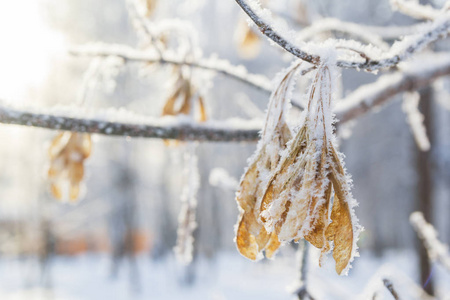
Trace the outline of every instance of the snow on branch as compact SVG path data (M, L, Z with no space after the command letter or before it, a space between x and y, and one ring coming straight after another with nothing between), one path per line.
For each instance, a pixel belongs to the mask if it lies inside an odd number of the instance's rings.
M166 117L158 119L132 114L121 110L117 111L110 110L105 116L86 117L89 113L73 107L68 108L64 112L58 111L54 113L28 111L6 107L0 104L0 123L21 125L58 130L99 134L111 136L136 137L169 139L223 142L256 141L259 137L259 131L262 125L259 120L247 121L236 119L232 119L228 121L208 121L200 123L196 123L188 118L178 117ZM75 110L79 111L76 116L72 116Z
M400 300L400 297L399 297L397 292L391 280L385 278L384 280L383 278L383 283L384 285L388 290L391 294L395 300Z
M163 64L182 65L217 72L249 85L270 95L272 85L270 80L264 76L249 73L243 65L235 66L226 60L213 57L206 59L198 60L194 61L181 59L177 56L166 53L162 56L153 54L152 53L134 49L128 46L122 45L110 45L96 44L73 48L69 51L72 55L83 56L103 57L114 56L119 57L127 61L158 63Z
M431 147L429 139L426 132L426 129L423 122L425 118L419 109L420 95L418 92L405 92L403 96L403 101L402 108L405 113L407 117L408 124L409 124L415 140L418 147L421 151L428 151Z
M299 32L297 39L304 41L310 40L314 38L318 35L322 33L331 32L337 32L344 33L351 36L355 37L363 42L374 45L384 50L388 49L389 45L378 35L371 32L371 30L364 26L355 23L349 22L345 22L338 19L330 18L326 18L313 23L311 26L307 27Z
M429 257L431 261L436 261L438 262L450 272L450 254L448 251L448 246L440 242L437 237L437 233L434 227L430 224L426 222L422 213L420 212L413 212L410 217L410 222L420 238L422 239L426 249Z
M390 3L392 8L404 14L416 19L425 20L433 20L440 15L440 11L436 9L429 5L422 5L415 1L401 0L391 0Z
M450 75L450 55L446 54L436 54L431 57L426 56L418 57L418 59L406 65L398 72L381 76L376 82L361 86L350 94L337 105L335 112L338 118L342 122L346 122L366 113L374 108L386 103L390 98L402 92L416 90L429 85L436 79L443 76Z
M445 12L430 23L424 25L419 32L413 35L409 36L398 42L394 43L390 50L376 58L374 58L372 46L363 46L365 61L345 60L337 60L337 66L344 68L352 68L372 71L384 68L392 67L404 60L408 58L414 53L423 49L428 45L438 40L447 36L450 32L450 12ZM253 0L247 3L245 0L235 0L243 10L258 27L261 32L274 42L290 53L299 58L315 65L319 64L323 58L319 55L315 53L309 52L303 49L313 49L320 52L323 47L315 45L296 42L295 32L286 29L277 24L275 24L270 12L266 9L262 9L257 1Z

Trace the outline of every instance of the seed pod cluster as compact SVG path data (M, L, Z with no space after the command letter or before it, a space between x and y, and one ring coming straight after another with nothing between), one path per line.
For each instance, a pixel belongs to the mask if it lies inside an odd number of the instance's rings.
M276 236L280 242L304 239L321 250L322 255L330 251L334 244L333 255L336 262L336 270L338 274L346 273L353 258L356 254L356 241L360 230L353 208L356 204L350 192L350 181L343 166L342 156L336 151L334 144L335 139L332 126L331 99L331 73L327 65L321 65L318 69L310 90L308 108L304 111L302 124L292 138L284 144L279 144L277 164L264 174L265 178L260 178L252 172L252 163L244 176L237 194L237 201L242 206L240 198L244 195L250 194L254 195L254 201L251 210L256 223L263 226L266 232ZM249 256L241 252L245 256L255 260L253 255ZM239 236L239 230L237 241L245 236ZM258 148L264 149L268 147L264 145ZM257 187L252 186L251 182L255 183ZM268 114L272 113L269 108Z
M172 116L183 115L193 117L198 122L205 122L207 119L207 115L203 97L197 90L189 78L182 74L181 70L177 69L177 78L171 92L164 105L161 116ZM179 143L165 140L166 145L176 145ZM197 108L196 111L193 109Z
M269 174L274 171L279 162L280 158L279 150L285 148L287 142L291 139L292 135L284 117L284 108L288 93L293 79L300 64L294 64L281 78L278 87L273 93L271 97L265 125L255 154L250 158L248 167L241 179L239 188L236 194L236 199L240 210L240 214L236 230L236 241L237 247L241 254L253 260L261 256L264 249L266 257L272 257L281 244L275 232L268 232L260 221L255 210L258 199L262 196L264 192L263 188L265 184L264 179Z
M84 161L90 156L92 144L90 135L81 133L71 132L64 132L58 134L54 139L51 144L48 152L50 160L50 166L48 170L48 179L50 183L50 189L51 193L56 199L61 200L69 199L72 203L78 199L80 191L80 185L84 175Z

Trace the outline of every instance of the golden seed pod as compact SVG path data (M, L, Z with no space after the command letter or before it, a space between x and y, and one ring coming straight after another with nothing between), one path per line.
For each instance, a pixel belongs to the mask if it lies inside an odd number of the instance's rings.
M305 121L290 141L290 131L286 134L280 134L287 126L281 117L272 133L271 140L264 136L265 128L261 140L266 141L267 145L260 145L241 181L236 199L242 212L238 223L236 240L240 253L251 259L255 259L262 250L266 248L266 256L274 247L278 248L280 241L297 241L303 238L321 250L321 257L331 250L330 242L334 244L333 257L336 262L336 270L339 275L347 269L356 250L355 240L359 226L352 212L354 203L345 171L341 159L334 147L331 129L331 120L329 106L331 101L330 80L325 80L331 76L327 66L321 66L318 70L312 86ZM284 155L278 155L274 158L269 155L267 149L275 149ZM278 87L274 94L285 97ZM270 244L272 237L277 243ZM271 114L269 106L268 117Z
M207 115L203 97L195 92L195 88L189 79L185 79L178 69L179 74L172 91L164 104L161 116L175 116L183 114L189 116L193 113L193 106L197 105L197 109L195 117L198 122L205 122L207 119ZM179 141L164 140L164 143L168 146L172 145L175 146L179 144Z
M75 202L79 198L80 185L84 175L84 161L90 156L92 144L90 135L81 133L71 132L65 132L57 135L52 142L48 152L50 160L50 165L47 174L48 179L50 183L50 193L57 199L62 201L66 194L71 202ZM68 186L68 191L64 194L64 187Z

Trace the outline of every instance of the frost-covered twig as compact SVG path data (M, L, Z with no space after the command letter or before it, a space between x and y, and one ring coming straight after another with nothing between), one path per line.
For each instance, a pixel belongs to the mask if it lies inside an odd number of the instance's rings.
M424 26L420 32L406 38L400 42L394 44L386 55L368 60L363 62L350 60L337 60L337 66L344 68L352 68L372 71L384 68L392 67L404 60L408 58L414 53L423 49L428 45L439 39L448 36L450 29L450 13L443 13L443 14L431 23ZM273 26L273 21L270 12L261 8L255 0L248 3L244 0L235 0L238 4L250 18L258 27L263 34L287 51L299 58L312 64L317 65L321 62L321 58L318 54L307 52L295 43L295 34L287 30L281 30ZM366 55L368 58L372 55Z
M299 32L299 40L309 40L315 37L313 35L330 32L337 32L348 35L356 39L369 44L373 44L380 48L389 48L387 43L382 40L394 40L404 36L413 34L419 31L423 24L420 23L407 26L371 26L350 22L348 22L333 18L325 18L320 20L319 20Z
M384 278L386 279L383 279L383 283L384 285L389 291L395 300L400 300L400 297L399 297L397 292L394 287L393 283L388 279Z
M407 116L408 124L409 124L415 140L418 147L421 151L428 151L430 148L430 142L426 132L426 129L423 122L425 118L418 108L420 100L420 94L417 92L405 92L403 99L403 104L402 106L403 110Z
M194 248L194 232L197 227L196 217L197 199L197 194L200 184L200 176L198 168L198 161L195 151L196 153L197 143L188 143L184 159L185 167L184 171L185 183L181 197L181 209L179 214L176 246L175 246L174 251L178 260L182 263L186 265L190 264L193 260Z
M235 142L244 141L256 141L259 137L259 131L261 127L261 123L252 121L248 122L244 121L207 121L200 124L182 117L176 118L166 117L161 120L137 116L132 116L125 121L116 121L116 118L120 119L120 116L115 116L113 121L96 118L69 117L60 113L50 114L52 113L32 112L10 108L0 105L0 123L30 126L58 130L91 133L113 136L153 138L186 140ZM139 119L136 123L133 119Z
M379 35L373 33L364 26L355 23L349 22L345 22L338 19L331 18L327 18L318 21L314 23L310 26L300 31L297 37L300 40L305 41L310 40L314 38L318 35L322 33L331 32L337 32L344 33L351 36L355 37L359 40L366 43L375 45L381 49L387 50L390 46L385 42L382 39Z
M416 62L412 63L408 66L404 67L402 71L381 76L376 82L361 86L349 95L338 104L335 111L339 120L345 122L356 118L370 111L374 108L383 104L391 98L399 93L406 91L416 90L428 85L438 78L443 76L450 75L450 55L441 55L435 54L433 59L424 57Z
M134 0L126 0L126 5L128 13L133 25L138 33L140 33L143 38L147 40L146 42L154 47L159 56L162 56L162 49L163 47L148 22L145 17L142 13L138 3Z
M413 212L410 217L410 222L420 238L422 239L428 254L430 260L438 262L450 272L450 254L448 250L448 246L440 242L437 237L437 233L434 227L430 224L426 222L422 213L420 212Z
M373 300L386 299L380 295L385 294L386 287L394 298L395 298L389 287L390 285L399 298L399 292L402 296L402 299L431 300L435 300L435 298L429 295L424 291L422 286L419 285L410 278L393 266L388 264L384 264L379 268L366 285L360 299ZM395 284L395 290L394 288L393 281ZM384 281L388 278L387 282Z
M422 5L417 2L419 1L403 0L390 0L390 3L393 9L416 19L425 20L433 20L439 16L440 11L434 8L429 5Z
M270 39L287 51L299 58L303 60L316 65L320 62L320 56L310 54L297 47L294 45L284 37L283 37L275 30L259 15L255 11L255 7L251 7L245 0L235 0L242 9L258 27L260 31ZM268 11L264 11L266 18ZM263 11L259 11L260 14ZM261 10L258 6L259 10Z
M272 85L269 79L264 76L250 73L246 70L244 66L234 66L226 60L213 57L196 61L184 60L174 55L166 54L162 57L151 53L140 50L137 50L125 45L89 45L87 46L77 47L70 50L71 55L92 56L96 57L109 56L115 56L120 57L127 61L148 62L177 65L185 65L190 67L208 70L220 73L247 84L268 94L270 94Z
M442 79L437 80L433 83L434 97L434 98L438 104L439 103L441 107L449 111L450 111L450 93L446 87L445 80L445 78L440 78Z
M297 259L299 266L299 286L294 292L297 296L299 300L315 300L308 291L307 286L308 265L307 267L308 259L309 244L303 240L299 242L299 247L297 251Z

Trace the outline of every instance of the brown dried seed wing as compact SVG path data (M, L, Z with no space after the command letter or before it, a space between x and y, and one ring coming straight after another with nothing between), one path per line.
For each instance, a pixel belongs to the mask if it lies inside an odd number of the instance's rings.
M258 252L258 245L254 236L250 233L249 229L245 220L245 214L242 214L241 218L240 218L236 235L236 244L239 251L242 255L252 260L256 260Z
M76 201L79 195L80 187L79 189L79 184L77 184L71 183L70 188L70 194L69 192L70 199L72 202Z
M88 134L83 134L82 138L81 151L82 154L84 158L86 158L90 156L92 148L92 143L91 136Z
M81 162L71 162L68 166L69 176L71 185L72 184L77 184L82 181L84 174L84 170L83 163Z
M62 192L60 188L57 184L53 183L50 186L50 191L53 196L54 197L59 200L62 200Z
M189 115L191 110L191 99L192 95L191 86L189 82L187 81L186 80L182 87L182 93L184 94L183 101L182 105L177 113L178 114L182 114Z
M240 186L236 194L236 200L238 204L244 211L248 212L253 209L256 201L256 192L258 183L259 183L257 166L256 163L252 163L248 168L242 178L240 184Z
M67 137L66 132L61 132L53 139L50 145L48 152L50 159L55 159L64 149L67 144L68 140Z
M239 52L239 54L245 58L250 59L255 57L259 53L260 49L260 40L258 34L252 30L252 29L248 27L241 30L245 30L242 35L240 42L238 46Z
M163 108L162 115L162 116L171 115L176 115L175 106L176 101L178 98L180 94L181 90L181 88L176 88L176 89L167 100Z
M207 116L206 111L204 104L203 97L200 96L198 99L199 107L199 111L200 115L199 118L199 122L205 122L207 120Z
M328 227L326 231L327 240L334 241L333 257L336 262L336 270L339 275L347 266L351 258L353 243L353 229L351 219L350 211L347 203L336 193L332 208L331 217L332 223Z
M145 0L146 8L146 16L148 17L152 15L154 11L156 6L157 0Z
M275 233L271 233L273 234L270 234L270 238L266 246L265 252L265 256L268 258L272 258L273 257L280 246L281 244L279 240L277 235Z
M314 247L328 251L329 247L325 232L329 223L328 218L329 205L331 196L331 192L332 188L331 186L331 182L329 182L328 186L325 193L325 203L321 204L315 212L313 217L310 223L312 229L306 236L305 234L305 239L311 243Z
M259 232L256 236L256 242L258 246L258 251L260 252L265 248L269 241L271 236L271 234L266 231L264 227L259 224ZM256 219L255 220L256 222Z

